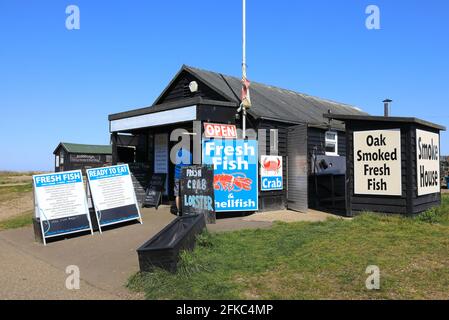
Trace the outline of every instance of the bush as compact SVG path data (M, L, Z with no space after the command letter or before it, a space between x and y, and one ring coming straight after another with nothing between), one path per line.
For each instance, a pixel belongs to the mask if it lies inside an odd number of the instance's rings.
M416 217L416 220L423 222L434 224L440 223L442 219L442 215L438 207L435 207L430 209L420 214Z

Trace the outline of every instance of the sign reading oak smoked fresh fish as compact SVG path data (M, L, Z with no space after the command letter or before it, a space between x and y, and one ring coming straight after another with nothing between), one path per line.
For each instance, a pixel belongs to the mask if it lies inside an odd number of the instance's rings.
M283 178L282 174L283 170L282 157L280 156L272 156L262 155L260 164L261 186L261 191L266 191L283 190Z
M379 195L402 196L401 153L401 134L400 129L390 129L388 130L355 131L353 135L354 143L354 193L364 195Z
M416 134L417 162L417 176L418 196L421 196L434 193L440 193L440 175L439 134L417 129Z
M214 169L214 185L215 207L216 212L258 211L258 144L256 140L232 140L221 139L219 140L203 140L202 152L203 156L203 164L213 165Z

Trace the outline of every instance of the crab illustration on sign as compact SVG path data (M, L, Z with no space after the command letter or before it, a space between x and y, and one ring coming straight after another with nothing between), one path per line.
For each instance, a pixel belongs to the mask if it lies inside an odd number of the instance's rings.
M274 159L268 159L270 158L266 157L262 164L263 169L267 172L271 172L277 174L282 170L282 161L281 157L270 157Z
M282 190L283 188L283 179L282 172L283 174L282 156L271 156L263 155L260 162L261 184L261 191L265 191Z

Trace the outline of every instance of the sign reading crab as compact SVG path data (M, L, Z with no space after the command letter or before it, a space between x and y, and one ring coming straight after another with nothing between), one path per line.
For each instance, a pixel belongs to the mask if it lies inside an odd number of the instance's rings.
M214 185L215 207L216 212L254 211L258 210L258 144L256 140L203 140L203 164L213 165L214 169Z
M261 191L283 190L283 171L282 156L272 156L262 155L260 164L261 180Z

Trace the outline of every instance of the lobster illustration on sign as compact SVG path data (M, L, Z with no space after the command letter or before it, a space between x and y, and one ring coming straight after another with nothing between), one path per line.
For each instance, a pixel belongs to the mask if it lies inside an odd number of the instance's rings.
M281 167L281 159L277 158L279 159L274 160L270 160L266 159L262 164L263 169L267 171L268 172L272 172L279 173L279 171Z
M252 179L246 177L246 175L242 173L235 174L216 174L214 177L214 190L231 191L239 192L243 190L247 191L251 190L252 186Z

